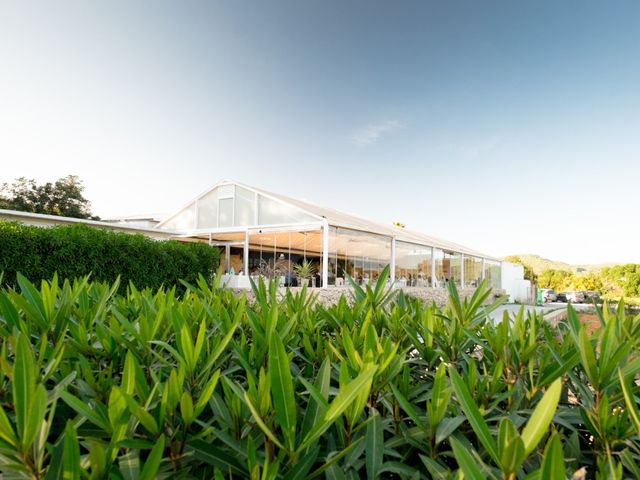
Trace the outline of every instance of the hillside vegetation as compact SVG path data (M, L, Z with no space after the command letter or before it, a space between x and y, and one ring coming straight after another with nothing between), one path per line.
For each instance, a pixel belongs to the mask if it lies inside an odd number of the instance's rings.
M628 303L636 304L640 303L640 264L585 265L580 266L551 261L534 255L506 256L505 260L520 264L525 267L525 275L527 279L535 280L540 288L552 288L558 292L563 291L597 291L604 297L610 299L618 299L625 297Z
M611 267L617 264L580 264L576 265L544 258L538 255L528 254L519 254L505 257L505 260L510 261L519 260L519 263L529 266L536 275L540 275L544 270L560 270L578 274L585 273L596 273L600 271L604 268Z

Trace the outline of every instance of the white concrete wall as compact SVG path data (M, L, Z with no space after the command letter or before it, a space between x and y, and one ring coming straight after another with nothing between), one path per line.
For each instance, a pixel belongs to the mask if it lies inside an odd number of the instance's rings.
M502 262L501 267L501 281L502 287L506 292L509 297L509 302L528 303L532 303L531 292L531 285L530 281L524 279L524 267L520 265L508 262Z

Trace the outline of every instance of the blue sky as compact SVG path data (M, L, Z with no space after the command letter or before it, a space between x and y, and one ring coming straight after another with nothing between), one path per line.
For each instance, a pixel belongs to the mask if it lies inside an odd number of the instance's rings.
M169 213L220 179L229 178L386 222L401 221L408 227L453 240L493 255L528 252L575 263L640 262L638 209L640 197L640 2L315 1L137 2L20 2L0 0L0 182L23 176L46 182L71 173L81 176L95 213L104 217L148 212Z

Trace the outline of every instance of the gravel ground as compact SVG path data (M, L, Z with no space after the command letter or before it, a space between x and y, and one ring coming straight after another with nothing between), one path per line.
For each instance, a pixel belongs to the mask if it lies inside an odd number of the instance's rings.
M317 301L324 306L328 306L336 304L342 295L346 296L348 302L352 297L353 290L349 287L329 287L325 289L319 288L308 288L309 293L316 295ZM448 298L448 294L446 290L437 288L411 287L406 287L402 289L407 295L417 298L429 303L434 302L440 307L445 305ZM253 303L254 297L252 290L234 290L237 294L246 293L248 298L249 303ZM476 289L461 289L459 292L462 299L472 295ZM495 299L497 295L505 294L503 290L496 289L488 301L489 303ZM289 290L293 293L301 291L302 287L291 287ZM283 296L287 289L281 288L278 295Z

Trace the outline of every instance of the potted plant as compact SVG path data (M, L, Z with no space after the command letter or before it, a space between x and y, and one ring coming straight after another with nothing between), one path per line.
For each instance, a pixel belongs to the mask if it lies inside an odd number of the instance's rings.
M300 264L296 264L293 269L297 277L302 280L301 285L304 281L308 285L310 278L316 273L316 269L310 261L305 260Z

